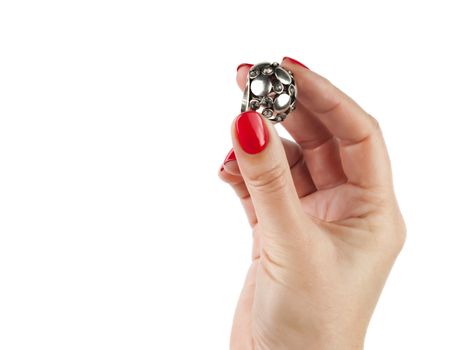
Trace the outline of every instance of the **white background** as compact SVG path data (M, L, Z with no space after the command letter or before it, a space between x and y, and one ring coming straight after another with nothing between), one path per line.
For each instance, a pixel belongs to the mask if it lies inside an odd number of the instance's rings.
M244 214L231 189L217 179L217 171L230 147L230 123L239 111L241 94L235 83L235 68L239 63L278 60L287 55L298 59L349 93L381 122L391 154L397 193L408 227L408 240L385 289L369 329L366 349L461 349L461 296L460 161L461 80L460 25L458 1L164 1L0 1L0 349L227 349L233 311L250 257L250 233Z

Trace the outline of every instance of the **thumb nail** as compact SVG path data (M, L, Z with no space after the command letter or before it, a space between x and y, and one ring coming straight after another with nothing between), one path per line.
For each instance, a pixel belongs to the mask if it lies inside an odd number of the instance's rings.
M252 154L256 154L264 150L268 143L269 135L266 124L260 115L254 111L247 111L238 116L235 122L235 128L237 137L242 148L247 153Z

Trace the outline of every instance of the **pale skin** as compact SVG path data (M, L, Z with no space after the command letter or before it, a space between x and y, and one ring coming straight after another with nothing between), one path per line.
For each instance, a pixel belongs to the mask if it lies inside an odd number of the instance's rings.
M253 232L253 253L252 260L235 313L230 344L230 350L269 350L287 349L342 350L362 349L369 321L391 268L405 241L406 228L394 194L390 163L382 133L378 123L354 101L324 78L310 70L285 59L281 65L293 72L298 86L298 107L282 124L292 136L295 142L281 139L270 122L265 121L269 132L269 142L262 152L248 155L240 146L233 122L231 135L237 160L227 162L219 172L220 178L233 187L243 206ZM244 89L249 66L242 66L237 73L237 83Z

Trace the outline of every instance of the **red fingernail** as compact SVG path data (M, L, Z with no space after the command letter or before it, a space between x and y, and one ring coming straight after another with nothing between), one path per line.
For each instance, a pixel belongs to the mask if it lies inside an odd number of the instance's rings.
M269 135L267 128L264 121L258 113L254 111L248 111L239 115L236 120L235 123L236 134L240 144L244 151L250 154L256 154L262 151L268 143Z
M247 63L243 63L241 64L237 67L237 71L241 68L245 66L251 67L254 65L252 64Z
M231 149L227 155L223 163L224 164L228 163L227 162L236 160L236 157L233 149Z
M220 171L223 171L224 170L224 166L222 165L220 169Z
M310 69L302 63L292 58L288 57L284 57L283 60L287 60L291 62L292 63L299 65L307 69Z

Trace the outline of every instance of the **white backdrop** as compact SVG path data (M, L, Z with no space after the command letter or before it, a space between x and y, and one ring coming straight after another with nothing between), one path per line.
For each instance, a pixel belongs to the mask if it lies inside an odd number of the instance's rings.
M461 26L457 1L199 1L0 1L0 349L226 349L233 313L250 257L250 233L245 216L231 190L215 176L230 146L230 123L239 112L241 95L235 83L235 70L238 63L280 59L286 55L298 59L345 90L380 121L390 150L397 192L408 227L408 240L384 291L368 332L366 349L460 349L461 295L460 163L461 143L460 134Z

